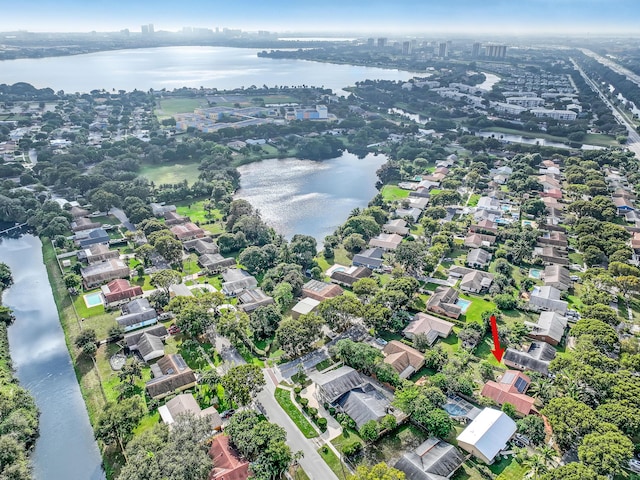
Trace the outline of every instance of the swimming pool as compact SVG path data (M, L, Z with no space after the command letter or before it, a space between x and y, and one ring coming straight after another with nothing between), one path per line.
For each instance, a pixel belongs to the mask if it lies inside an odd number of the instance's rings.
M88 294L84 296L84 300L87 307L90 308L102 305L102 294L98 292L93 292L95 293Z
M465 314L468 308L471 304L473 302L466 300L462 299L458 299L456 303L456 305L460 306L462 314Z
M446 403L443 407L444 410L451 416L465 416L468 410L458 405L459 404Z
M529 277L537 279L540 279L543 272L542 270L536 269L530 269L529 272Z

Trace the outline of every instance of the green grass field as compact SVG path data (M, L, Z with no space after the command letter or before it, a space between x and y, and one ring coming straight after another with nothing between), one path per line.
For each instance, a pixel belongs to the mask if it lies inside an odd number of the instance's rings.
M161 120L170 117L175 114L180 113L192 113L197 108L203 106L208 106L207 100L204 98L167 98L159 100L156 112L157 117Z
M298 408L293 402L291 398L291 391L281 388L276 388L275 395L276 400L306 438L314 438L318 436L317 432Z
M399 187L392 185L385 185L381 191L384 201L394 201L403 199L408 197L410 192L409 190L402 189Z
M347 480L349 474L349 470L343 465L340 460L333 451L328 447L322 447L317 451L323 459L331 469L338 478L340 480Z
M200 172L198 169L199 163L193 162L188 163L176 163L169 165L157 165L143 164L140 169L139 174L158 185L167 184L175 184L180 183L185 180L191 185L198 180L198 176Z

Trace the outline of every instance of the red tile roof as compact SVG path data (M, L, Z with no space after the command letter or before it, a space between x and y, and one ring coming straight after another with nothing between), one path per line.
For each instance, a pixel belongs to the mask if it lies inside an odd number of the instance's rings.
M138 286L132 286L129 281L122 279L117 279L108 283L103 294L107 303L110 303L143 295L142 287Z
M214 468L209 477L210 480L246 480L249 476L249 464L246 460L241 460L233 450L229 444L229 437L225 435L218 435L213 438L209 453L213 461Z
M529 414L534 405L535 400L527 395L519 393L513 389L512 385L499 383L492 381L488 381L484 386L480 395L493 399L497 404L502 405L505 403L510 403L515 407L516 411L524 415Z

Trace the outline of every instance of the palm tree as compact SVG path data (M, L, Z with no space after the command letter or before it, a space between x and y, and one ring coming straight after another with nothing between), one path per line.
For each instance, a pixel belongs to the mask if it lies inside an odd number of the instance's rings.
M548 402L551 398L555 396L556 388L552 381L546 378L542 378L532 382L529 387L528 392L533 398L538 398L544 403Z
M544 445L538 449L539 453L546 465L547 465L553 468L557 465L555 460L557 453L553 448L547 445Z
M216 388L220 381L220 377L217 371L213 369L207 370L199 370L199 378L198 382L201 387L207 386L209 391L209 400L211 400L212 396L216 394Z
M542 456L538 454L536 454L524 460L523 465L529 468L528 477L534 479L538 479L542 474L546 473L548 469Z

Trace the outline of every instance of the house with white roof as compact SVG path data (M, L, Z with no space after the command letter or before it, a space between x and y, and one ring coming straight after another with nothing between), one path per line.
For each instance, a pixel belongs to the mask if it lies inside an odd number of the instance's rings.
M477 458L488 464L493 463L498 453L506 448L508 442L516 432L517 428L516 423L507 415L501 411L490 408L484 408L478 415L460 434L457 438L459 447L472 454Z

